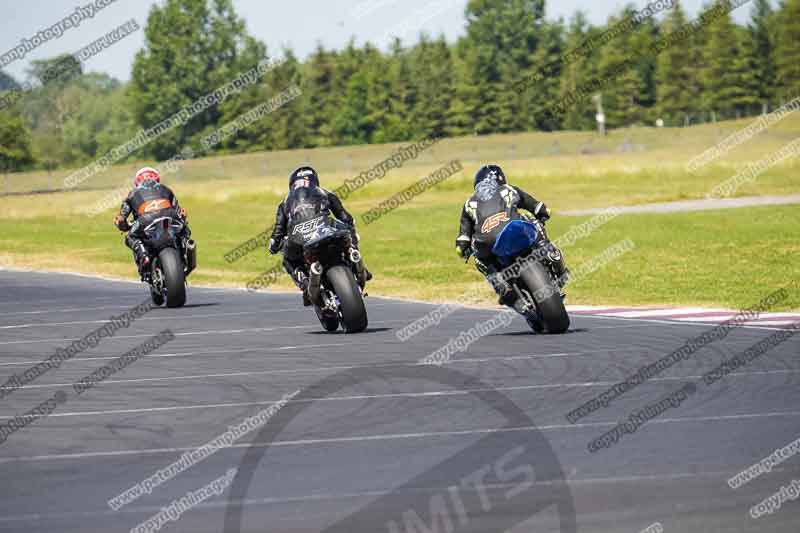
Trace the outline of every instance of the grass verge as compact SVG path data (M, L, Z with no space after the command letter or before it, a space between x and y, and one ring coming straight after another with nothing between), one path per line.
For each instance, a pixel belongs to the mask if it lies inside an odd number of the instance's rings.
M684 170L687 161L753 121L746 120L678 129L633 128L613 131L601 138L589 132L533 133L447 139L349 197L344 204L358 219L366 261L377 276L369 291L375 294L440 301L465 298L472 303L493 303L492 291L472 265L464 265L453 252L462 202L472 193L472 176L481 161L502 164L511 181L547 203L556 215L549 226L552 239L588 218L558 216L559 212L585 208L702 198L718 184L734 176L741 164L772 154L798 136L800 116L793 115L693 175ZM590 276L569 286L571 304L662 304L743 307L755 303L763 294L799 280L800 206L781 206L684 213L620 216L563 252L573 270L619 241L630 237L636 248ZM190 225L199 244L199 268L191 279L199 283L239 287L280 262L261 249L230 265L223 254L271 226L277 204L285 194L287 169L302 163L316 164L326 187L332 189L389 156L397 146L379 145L240 155L187 162L180 176L165 177L190 213ZM92 218L80 213L110 192L106 189L19 195L0 197L0 265L94 273L134 279L134 267L120 235L110 224L114 208ZM464 170L367 227L358 216L455 158L463 162ZM800 164L796 157L776 166L736 191L736 196L794 194L800 190ZM40 188L45 181L56 183L64 177L27 174L7 176L6 189L19 192ZM129 163L92 179L92 187L115 187L134 171ZM796 292L780 309L800 309ZM282 279L275 288L292 289L291 281Z
M663 304L716 306L742 308L757 302L763 295L780 287L795 286L800 276L800 206L779 206L685 213L620 216L595 231L590 236L563 250L570 266L575 270L621 240L632 239L636 248L569 287L570 304ZM493 302L492 291L472 265L466 265L454 254L454 239L459 213L450 205L411 206L396 211L360 230L366 261L376 277L369 290L374 294L439 301ZM38 217L26 219L5 219L0 240L0 264L104 274L132 279L135 275L130 253L108 222L85 218ZM244 287L246 282L279 262L279 257L270 257L261 249L230 265L222 256L241 241L263 229L264 218L250 224L236 214L236 202L216 207L217 216L197 217L191 223L199 245L199 269L191 278L197 283ZM551 238L556 238L589 217L557 217L548 225ZM795 289L779 309L800 309L800 296ZM274 288L291 289L288 277L277 284ZM202 206L194 205L191 212L204 212Z

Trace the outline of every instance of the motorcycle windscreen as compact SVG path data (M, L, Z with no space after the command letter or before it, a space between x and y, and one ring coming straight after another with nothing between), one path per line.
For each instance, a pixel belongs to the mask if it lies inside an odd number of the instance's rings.
M538 232L535 226L527 221L519 220L512 220L503 229L496 239L492 251L495 256L503 260L507 260L534 246L538 239Z

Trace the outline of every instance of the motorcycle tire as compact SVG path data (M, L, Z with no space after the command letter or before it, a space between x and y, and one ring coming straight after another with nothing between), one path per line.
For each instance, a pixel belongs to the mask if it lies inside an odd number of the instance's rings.
M327 270L326 275L328 280L339 299L340 303L341 324L346 333L356 333L364 331L369 323L362 294L350 269L340 264Z
M536 305L537 317L528 317L529 325L533 321L538 321L541 326L541 332L551 334L561 334L568 330L570 321L558 288L555 283L542 265L534 263L520 273L520 283L525 285L533 297ZM538 329L531 326L534 331Z
M183 264L177 251L173 248L166 248L160 252L158 260L164 277L164 282L166 289L166 303L168 308L178 308L183 306L186 301L186 287L184 269Z

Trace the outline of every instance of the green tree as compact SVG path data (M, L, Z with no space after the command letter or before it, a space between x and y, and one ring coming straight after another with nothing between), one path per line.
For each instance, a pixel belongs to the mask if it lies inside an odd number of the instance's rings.
M656 17L650 17L645 19L634 28L630 43L634 50L639 50L647 52L639 55L635 68L643 85L638 99L639 105L643 107L638 118L650 124L656 120L657 91L656 75L658 56L650 52L660 36L660 30Z
M597 77L600 73L597 69L598 59L598 51L587 56L581 55L567 64L561 66L561 72L559 92L559 99L567 97L583 84ZM564 115L554 117L561 121L562 127L573 130L580 130L593 129L595 125L595 107L591 100L582 100L573 105L567 107ZM586 16L583 12L577 11L571 18L565 41L565 50L570 51L578 48L589 39L600 36L601 30L589 26Z
M690 39L685 44L669 46L658 55L655 74L657 98L657 110L659 117L664 119L670 125L680 124L684 117L691 114L696 110L702 87L699 80L696 66L699 53L695 40ZM662 38L684 27L687 23L686 14L678 1L665 20L661 33Z
M775 59L777 74L777 94L783 101L797 96L800 85L800 0L784 0L776 17L777 39L775 53Z
M763 92L762 81L759 77L759 59L757 51L758 44L753 35L746 27L736 26L735 38L737 49L737 53L732 70L738 75L738 86L742 89L733 99L733 108L737 115L751 115L758 114L761 110L762 104L768 101L768 93Z
M368 120L370 124L370 143L382 143L405 139L406 134L405 123L406 113L396 114L397 108L394 104L397 100L393 83L395 81L392 55L384 56L371 46L364 67L367 86L367 99L366 104Z
M432 42L423 37L420 43L415 47L413 63L414 67L413 78L416 85L417 102L410 119L409 126L413 132L413 137L420 138L430 136L440 137L446 134L448 122L448 112L453 96L454 82L453 63L451 53L443 37Z
M755 0L752 12L752 20L748 27L750 34L750 50L752 67L757 81L759 103L769 104L774 96L776 80L775 57L774 13L769 0Z
M0 71L0 92L4 91L13 90L18 90L20 87L17 81L10 75L1 70Z
M332 117L335 111L335 96L333 90L334 79L336 75L337 53L333 51L327 51L319 44L304 66L305 71L303 88L308 130L305 145L309 147L331 146L333 141Z
M544 0L469 0L466 9L467 27L462 49L466 67L467 82L473 84L475 90L468 93L468 99L463 103L473 113L476 133L488 133L522 130L527 118L521 115L523 99L516 89L517 84L531 67L539 40L539 33L544 20L545 9Z
M136 55L133 67L131 86L131 103L137 123L144 128L152 127L254 67L266 58L266 47L247 34L244 22L236 16L231 0L167 0L163 6L157 4L151 8L145 30L145 48ZM171 129L151 142L146 151L161 160L170 158L186 145L198 140L209 125L218 125L223 114L219 106L211 106L181 126Z
M23 120L19 115L3 111L0 115L0 172L17 171L24 170L34 163L30 132L25 126Z
M106 83L111 79L106 75L94 75L91 79L83 74L81 65L70 55L63 55L52 58L33 61L28 71L29 77L39 79L42 85L34 85L32 90L27 92L24 98L18 106L27 127L31 132L31 137L34 153L38 155L37 159L47 168L54 168L61 164L76 161L70 154L65 142L64 125L67 120L81 103L81 93L85 96L89 86L95 83ZM83 160L86 156L79 156L77 160ZM92 98L85 98L89 104Z
M127 104L126 90L118 81L103 74L90 74L83 77L64 91L62 97L64 104L64 120L60 130L64 145L62 164L82 163L100 156L109 150L126 142L134 136L136 127L131 110Z
M395 39L390 47L390 52L387 56L382 71L371 71L370 96L368 104L371 115L375 117L376 123L372 141L378 143L405 141L413 137L410 115L410 107L413 107L416 94L411 78L410 53L402 47L401 39Z
M448 112L447 135L454 136L469 135L477 132L474 119L475 111L475 106L478 101L478 89L469 78L470 69L464 57L464 53L456 51L454 59L454 92Z
M390 111L387 119L386 130L388 134L384 140L391 141L404 141L412 139L414 135L414 126L412 122L412 115L418 104L418 88L413 78L414 74L413 55L411 51L403 49L402 45L399 39L392 44L391 63L388 77L391 81L390 104Z
M69 54L63 54L56 57L49 59L31 61L31 65L28 71L29 76L36 78L43 86L52 87L63 87L71 81L84 74L82 65L76 58Z
M743 48L740 42L740 32L728 12L709 23L706 31L707 35L704 52L704 67L702 71L703 92L702 99L704 107L708 110L720 113L726 118L730 118L734 112L741 112L746 108L749 100L746 90L747 64L742 58Z
M560 64L560 58L565 50L563 20L555 23L546 22L541 25L539 36L539 42L533 56L531 66L525 73L528 78L542 72L546 72L542 80L536 83L535 87L523 92L520 112L522 119L522 130L543 130L550 131L560 128L561 118L548 115L547 110L559 97L561 81L563 75L562 69L567 68ZM555 67L548 68L551 64Z
M363 144L369 141L371 125L369 119L369 111L367 103L368 97L368 81L365 72L358 72L349 77L344 99L340 109L333 119L334 130L339 143L346 145Z
M273 112L254 126L260 129L266 128L273 130L273 149L290 149L306 147L308 135L306 114L304 110L304 99L298 97ZM292 87L302 87L303 83L301 65L291 50L285 50L283 63L267 75L265 99L269 99L287 91Z
M644 109L641 104L641 99L644 93L645 85L638 68L624 68L619 75L620 67L628 62L631 58L631 50L641 50L636 47L638 40L632 32L623 32L611 42L602 47L598 65L601 78L611 80L604 88L599 91L602 95L607 126L612 128L626 126L642 121L644 117ZM607 27L611 28L633 16L633 9L627 9L618 16L609 18ZM641 58L644 53L636 56Z

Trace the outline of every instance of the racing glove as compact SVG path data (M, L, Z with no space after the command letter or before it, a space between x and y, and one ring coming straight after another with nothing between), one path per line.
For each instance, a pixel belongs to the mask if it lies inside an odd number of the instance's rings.
M121 231L128 231L131 227L127 221L122 214L117 214L113 220L113 224Z
M534 210L534 216L539 220L544 222L550 219L551 214L548 208L543 202L539 202L536 206Z
M275 254L279 253L282 247L282 242L276 242L275 239L270 239L268 250L270 255L275 255Z
M469 242L463 241L458 241L456 244L456 253L463 259L467 259L470 255L472 250Z

